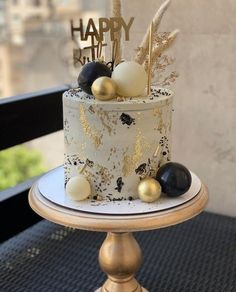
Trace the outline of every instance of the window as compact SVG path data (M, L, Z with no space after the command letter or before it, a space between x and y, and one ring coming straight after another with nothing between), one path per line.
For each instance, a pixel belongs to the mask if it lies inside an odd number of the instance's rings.
M70 33L70 18L76 19L83 18L85 14L95 9L89 6L85 12L83 9L83 3L91 2L87 0L61 1L22 0L2 1L0 0L0 19L5 19L5 22L1 21L0 38L0 57L3 62L1 68L1 80L0 97L7 97L10 95L17 95L29 92L33 92L65 84L71 84L76 82L78 74L78 69L74 69L73 64L73 58L72 43ZM57 166L63 162L63 134L60 132L32 141L28 145L32 148L40 150L43 155L43 159L45 170ZM102 3L99 7L99 13L92 17L102 16L106 15L105 12L101 12L105 7ZM9 158L13 157L12 152L2 153ZM22 151L26 152L24 148L18 148L17 151ZM4 165L0 164L0 175ZM6 31L4 39L2 36L4 29ZM1 3L8 3L2 6ZM94 3L98 1L90 1ZM9 13L9 17L5 16Z

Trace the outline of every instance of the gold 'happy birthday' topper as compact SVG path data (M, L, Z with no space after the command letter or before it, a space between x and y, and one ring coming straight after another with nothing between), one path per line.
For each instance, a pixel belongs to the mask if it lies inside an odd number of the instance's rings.
M107 43L103 43L104 39L104 34L109 32L110 38L112 42L112 65L116 62L117 48L117 42L116 35L123 30L124 32L125 40L128 41L129 37L130 29L135 17L131 17L127 24L122 17L112 17L110 18L98 18L98 29L96 26L92 18L89 19L86 27L85 27L82 19L79 20L79 26L74 26L73 20L71 20L71 34L72 40L77 44L77 48L73 50L73 54L74 64L78 64L83 65L87 62L101 58L102 48L107 45ZM81 42L90 40L92 44L82 49L76 41L75 32L79 32L79 37Z

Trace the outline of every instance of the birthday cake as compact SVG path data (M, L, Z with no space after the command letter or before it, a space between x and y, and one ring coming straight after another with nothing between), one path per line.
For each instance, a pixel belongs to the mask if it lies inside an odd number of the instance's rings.
M78 28L72 26L72 36L75 31L81 32L81 39L86 40L90 35L93 45L97 41L97 46L92 47L92 60L83 59L84 63L78 78L78 88L69 90L63 94L63 103L65 154L64 168L66 193L74 200L82 200L86 199L111 201L140 199L146 202L152 202L158 199L163 191L171 196L180 195L190 187L191 175L184 166L170 162L171 154L171 129L173 105L173 94L171 90L151 84L152 72L152 66L156 59L173 41L177 33L168 34L166 39L156 47L154 41L155 25L157 25L169 4L167 0L157 13L133 62L121 59L119 48L120 48L119 33L114 27L124 28L127 41L129 37L129 31L134 19L133 17L126 23L123 18L112 18L108 21L103 18L99 21L100 29L95 31L93 22L90 18L85 34L82 28L82 20ZM110 23L113 43L111 61L105 61L101 56L101 51L104 32L109 30ZM177 178L173 184L173 177L177 172L181 179L181 187Z
M76 175L79 170L87 163L87 165L83 172L89 181L92 189L91 196L95 197L99 195L108 199L126 199L137 198L137 186L141 177L145 176L150 170L155 174L160 165L170 160L171 127L172 105L173 96L171 91L153 87L150 96L145 96L134 98L127 98L124 102L113 101L105 102L99 101L80 90L69 90L63 95L64 113L65 153L65 182L67 183L70 178Z

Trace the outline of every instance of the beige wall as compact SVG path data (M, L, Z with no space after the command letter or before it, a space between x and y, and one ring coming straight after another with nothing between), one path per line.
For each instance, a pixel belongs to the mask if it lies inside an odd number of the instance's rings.
M182 31L179 39L172 51L176 58L175 66L181 75L175 86L175 108L173 124L173 160L183 163L199 175L202 181L206 183L210 191L210 201L208 207L210 211L236 216L236 16L236 0L231 0L172 0L172 4L162 22L161 31L168 31L178 28ZM129 47L133 48L138 45L151 18L162 2L158 0L153 0L141 1L125 1L124 13L125 17L135 16L132 39L136 41L129 42Z

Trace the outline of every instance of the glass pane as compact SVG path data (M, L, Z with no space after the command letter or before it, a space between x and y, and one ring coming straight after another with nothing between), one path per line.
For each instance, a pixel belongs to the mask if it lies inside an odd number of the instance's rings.
M64 84L70 84L75 83L78 75L78 69L74 69L73 62L73 50L70 34L70 19L77 20L81 18L98 18L104 16L109 2L105 0L88 1L84 0L6 0L0 0L0 98L31 92ZM63 138L62 131L10 149L5 150L0 152L0 190L13 186L31 177L46 171L63 163Z
M72 43L70 39L70 20L90 17L97 18L105 15L105 11L109 1L101 0L92 1L72 0L39 0L35 1L21 0L8 1L0 0L0 97L6 97L56 86L65 83L69 84L74 82L78 73L73 67L72 48Z

